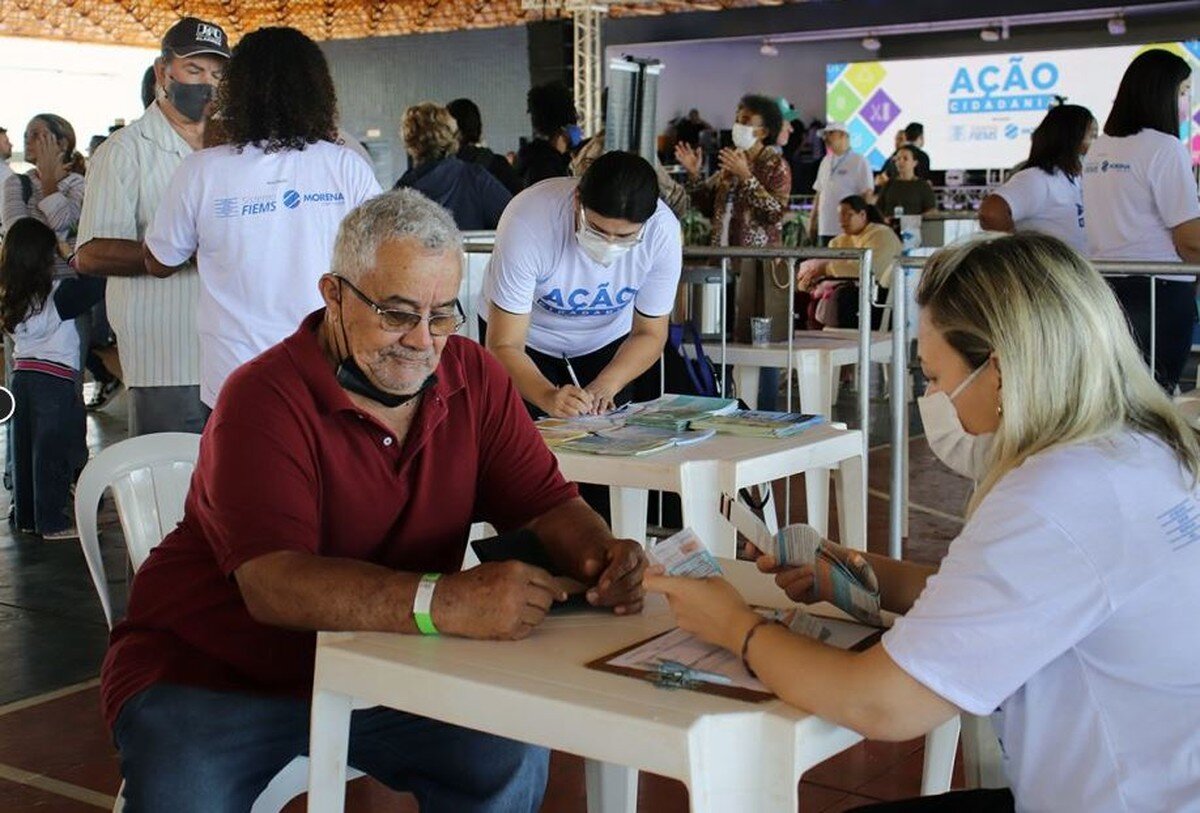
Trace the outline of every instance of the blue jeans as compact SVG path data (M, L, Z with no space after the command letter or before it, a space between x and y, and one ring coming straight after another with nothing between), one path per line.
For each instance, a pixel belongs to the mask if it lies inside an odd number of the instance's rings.
M72 499L69 491L75 473L84 463L85 410L75 381L39 372L18 369L12 375L12 389L15 405L11 426L10 458L13 464L13 482L14 520L18 528L44 534L63 530L72 524Z
M113 728L125 782L125 813L245 813L274 775L296 756L308 753L310 702L293 698L216 691L173 684L157 684L127 700ZM539 809L548 779L548 750L382 707L353 711L349 743L349 764L394 789L414 792L424 813L443 811L458 813L532 813Z

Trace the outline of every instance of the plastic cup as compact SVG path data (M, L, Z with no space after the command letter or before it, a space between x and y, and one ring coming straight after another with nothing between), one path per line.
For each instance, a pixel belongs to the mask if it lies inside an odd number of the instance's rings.
M769 317L751 317L751 340L753 345L766 345L770 343L771 339L771 333L772 319Z

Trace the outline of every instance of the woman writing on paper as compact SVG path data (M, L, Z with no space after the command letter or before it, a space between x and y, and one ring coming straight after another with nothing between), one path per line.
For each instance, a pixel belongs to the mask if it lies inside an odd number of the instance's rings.
M965 526L937 570L865 553L880 583L883 609L904 614L876 645L862 654L836 650L763 621L725 581L647 577L646 588L666 593L682 627L743 656L748 667L785 701L879 740L904 740L927 732L961 711L994 716L1017 809L1066 811L1193 810L1200 795L1200 633L1194 624L1171 622L1200 614L1200 499L1200 441L1148 373L1110 288L1087 262L1054 237L1026 234L978 240L941 250L928 263L918 290L920 361L929 385L919 405L929 442L938 458L978 483ZM807 598L813 571L803 568L778 573L775 580L795 599ZM990 800L1000 811L1013 802L1000 791ZM763 557L758 568L773 571L776 562Z
M679 221L659 198L657 176L648 162L630 153L610 152L597 159L581 178L550 178L523 191L510 202L501 219L482 290L487 307L481 340L507 370L532 414L566 417L605 412L629 399L625 388L661 358L682 265Z

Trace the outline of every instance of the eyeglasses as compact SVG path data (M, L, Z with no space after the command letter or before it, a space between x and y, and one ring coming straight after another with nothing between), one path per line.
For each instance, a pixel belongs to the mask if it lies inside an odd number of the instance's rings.
M459 301L455 300L456 314L421 314L403 310L384 308L339 274L332 274L340 283L344 283L355 295L372 309L380 318L382 328L387 332L405 334L413 330L423 321L428 321L428 328L431 336L442 337L452 335L465 323L466 317Z
M627 247L633 247L639 245L642 241L645 229L644 224L634 235L623 236L613 235L600 230L591 224L587 217L585 208L580 204L580 220L584 230L588 233L605 241L614 246Z

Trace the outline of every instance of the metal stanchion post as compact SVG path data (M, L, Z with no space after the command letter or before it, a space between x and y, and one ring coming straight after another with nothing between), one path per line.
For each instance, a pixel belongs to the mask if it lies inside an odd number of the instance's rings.
M1150 276L1148 280L1150 288L1150 314L1149 337L1149 364L1152 375L1156 373L1157 368L1156 365L1156 322L1157 318L1156 309L1156 287L1155 283L1156 277Z
M787 343L788 347L785 384L786 388L786 411L792 412L792 386L794 375L795 305L796 268L797 258L793 257L787 260L788 278L788 320L786 328ZM791 522L792 477L785 481L785 502L784 519L779 525L783 526Z
M859 332L858 407L860 426L863 437L863 454L864 476L866 471L869 427L869 400L871 349L871 313L872 251L868 249L863 252L859 260Z
M906 498L906 490L904 481L908 434L907 419L907 340L906 336L907 280L907 269L898 263L893 271L892 312L891 317L892 339L892 375L891 388L892 410L892 443L888 551L888 555L895 559L902 559L902 535Z
M727 287L729 279L729 257L721 257L720 313L721 358L719 373L720 388L719 397L725 397L728 393L726 378L726 370L728 333L726 320L728 315L727 300Z

